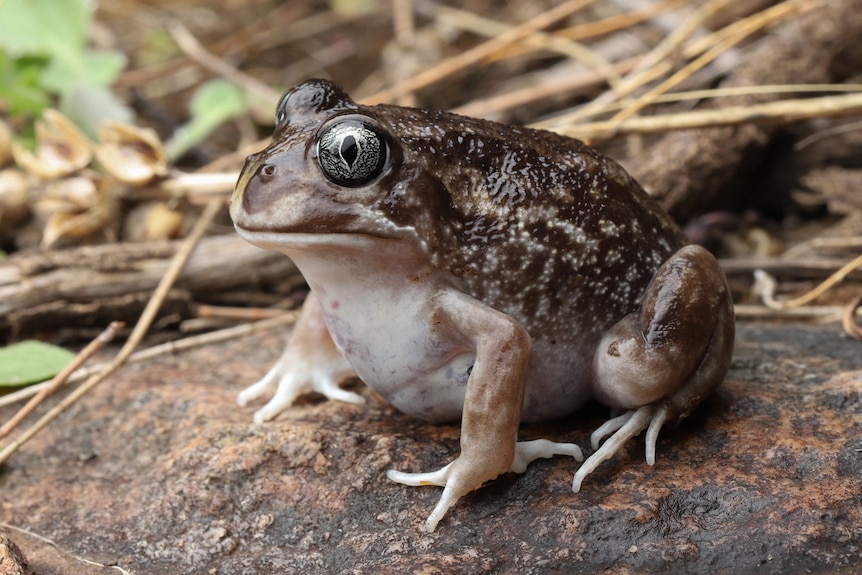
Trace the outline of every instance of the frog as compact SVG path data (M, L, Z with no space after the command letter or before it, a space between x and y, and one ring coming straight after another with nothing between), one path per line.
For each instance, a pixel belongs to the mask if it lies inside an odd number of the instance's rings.
M237 233L252 244L288 255L307 281L309 292L280 359L264 377L238 394L240 406L272 395L253 417L258 424L273 419L302 395L315 391L332 400L361 404L365 397L340 385L356 376L399 411L434 424L460 422L460 454L436 471L387 471L389 480L410 486L433 485L444 489L423 526L430 533L462 497L507 472L522 473L533 460L563 455L581 462L571 486L577 493L588 475L645 430L645 462L653 466L660 429L684 420L725 378L733 351L735 325L733 304L727 280L715 257L703 247L690 244L671 218L618 163L581 141L552 133L432 110L356 103L340 86L328 80L311 79L287 91L278 103L271 145L246 159L230 202L230 213ZM579 445L542 439L518 441L520 423L570 419L591 399L611 409L611 417L590 435L592 452L586 459Z

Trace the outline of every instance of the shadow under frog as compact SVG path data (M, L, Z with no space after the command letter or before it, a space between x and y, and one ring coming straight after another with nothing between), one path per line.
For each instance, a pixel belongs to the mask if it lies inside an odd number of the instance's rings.
M433 111L387 106L360 106L331 81L311 80L298 85L280 99L272 144L247 159L231 202L231 216L240 235L253 244L281 251L292 258L312 288L283 356L265 377L239 394L241 405L274 391L273 397L254 416L259 423L273 418L303 393L317 391L332 399L358 403L363 397L338 387L342 379L355 374L400 410L432 422L461 421L461 455L441 469L430 473L389 472L389 478L407 485L443 485L443 496L425 523L430 532L460 497L505 472L523 472L531 460L563 454L584 460L578 445L546 441L517 442L519 422L549 420L572 412L592 397L622 413L597 429L591 437L594 451L574 476L573 489L578 492L585 477L629 439L646 430L646 460L652 465L659 429L685 417L725 378L735 338L733 308L726 280L715 259L702 248L689 245L676 225L620 166L579 141L552 134Z

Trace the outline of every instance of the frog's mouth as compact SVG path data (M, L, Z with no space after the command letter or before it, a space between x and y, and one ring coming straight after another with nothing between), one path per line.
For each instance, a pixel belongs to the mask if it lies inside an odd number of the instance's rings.
M362 232L342 231L328 231L322 232L257 230L245 228L235 225L236 232L246 241L261 248L285 252L295 249L322 248L333 248L366 251L382 250L388 253L390 244L397 241L397 238Z

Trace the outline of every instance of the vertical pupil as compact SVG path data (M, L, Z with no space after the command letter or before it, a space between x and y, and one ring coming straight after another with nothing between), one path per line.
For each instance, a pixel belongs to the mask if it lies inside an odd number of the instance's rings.
M354 136L350 135L344 137L341 143L340 150L340 155L346 162L351 169L352 169L355 162L359 154L359 147Z

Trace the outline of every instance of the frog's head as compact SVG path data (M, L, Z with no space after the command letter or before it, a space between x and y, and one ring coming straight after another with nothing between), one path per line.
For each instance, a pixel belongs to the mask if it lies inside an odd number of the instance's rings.
M281 247L293 237L313 235L351 234L383 238L395 238L404 233L404 226L394 223L381 207L397 183L402 154L388 127L375 114L373 108L359 106L338 86L323 80L310 80L295 87L282 97L277 108L277 122L272 142L266 149L247 158L231 200L231 216L239 233L254 243L271 247Z

